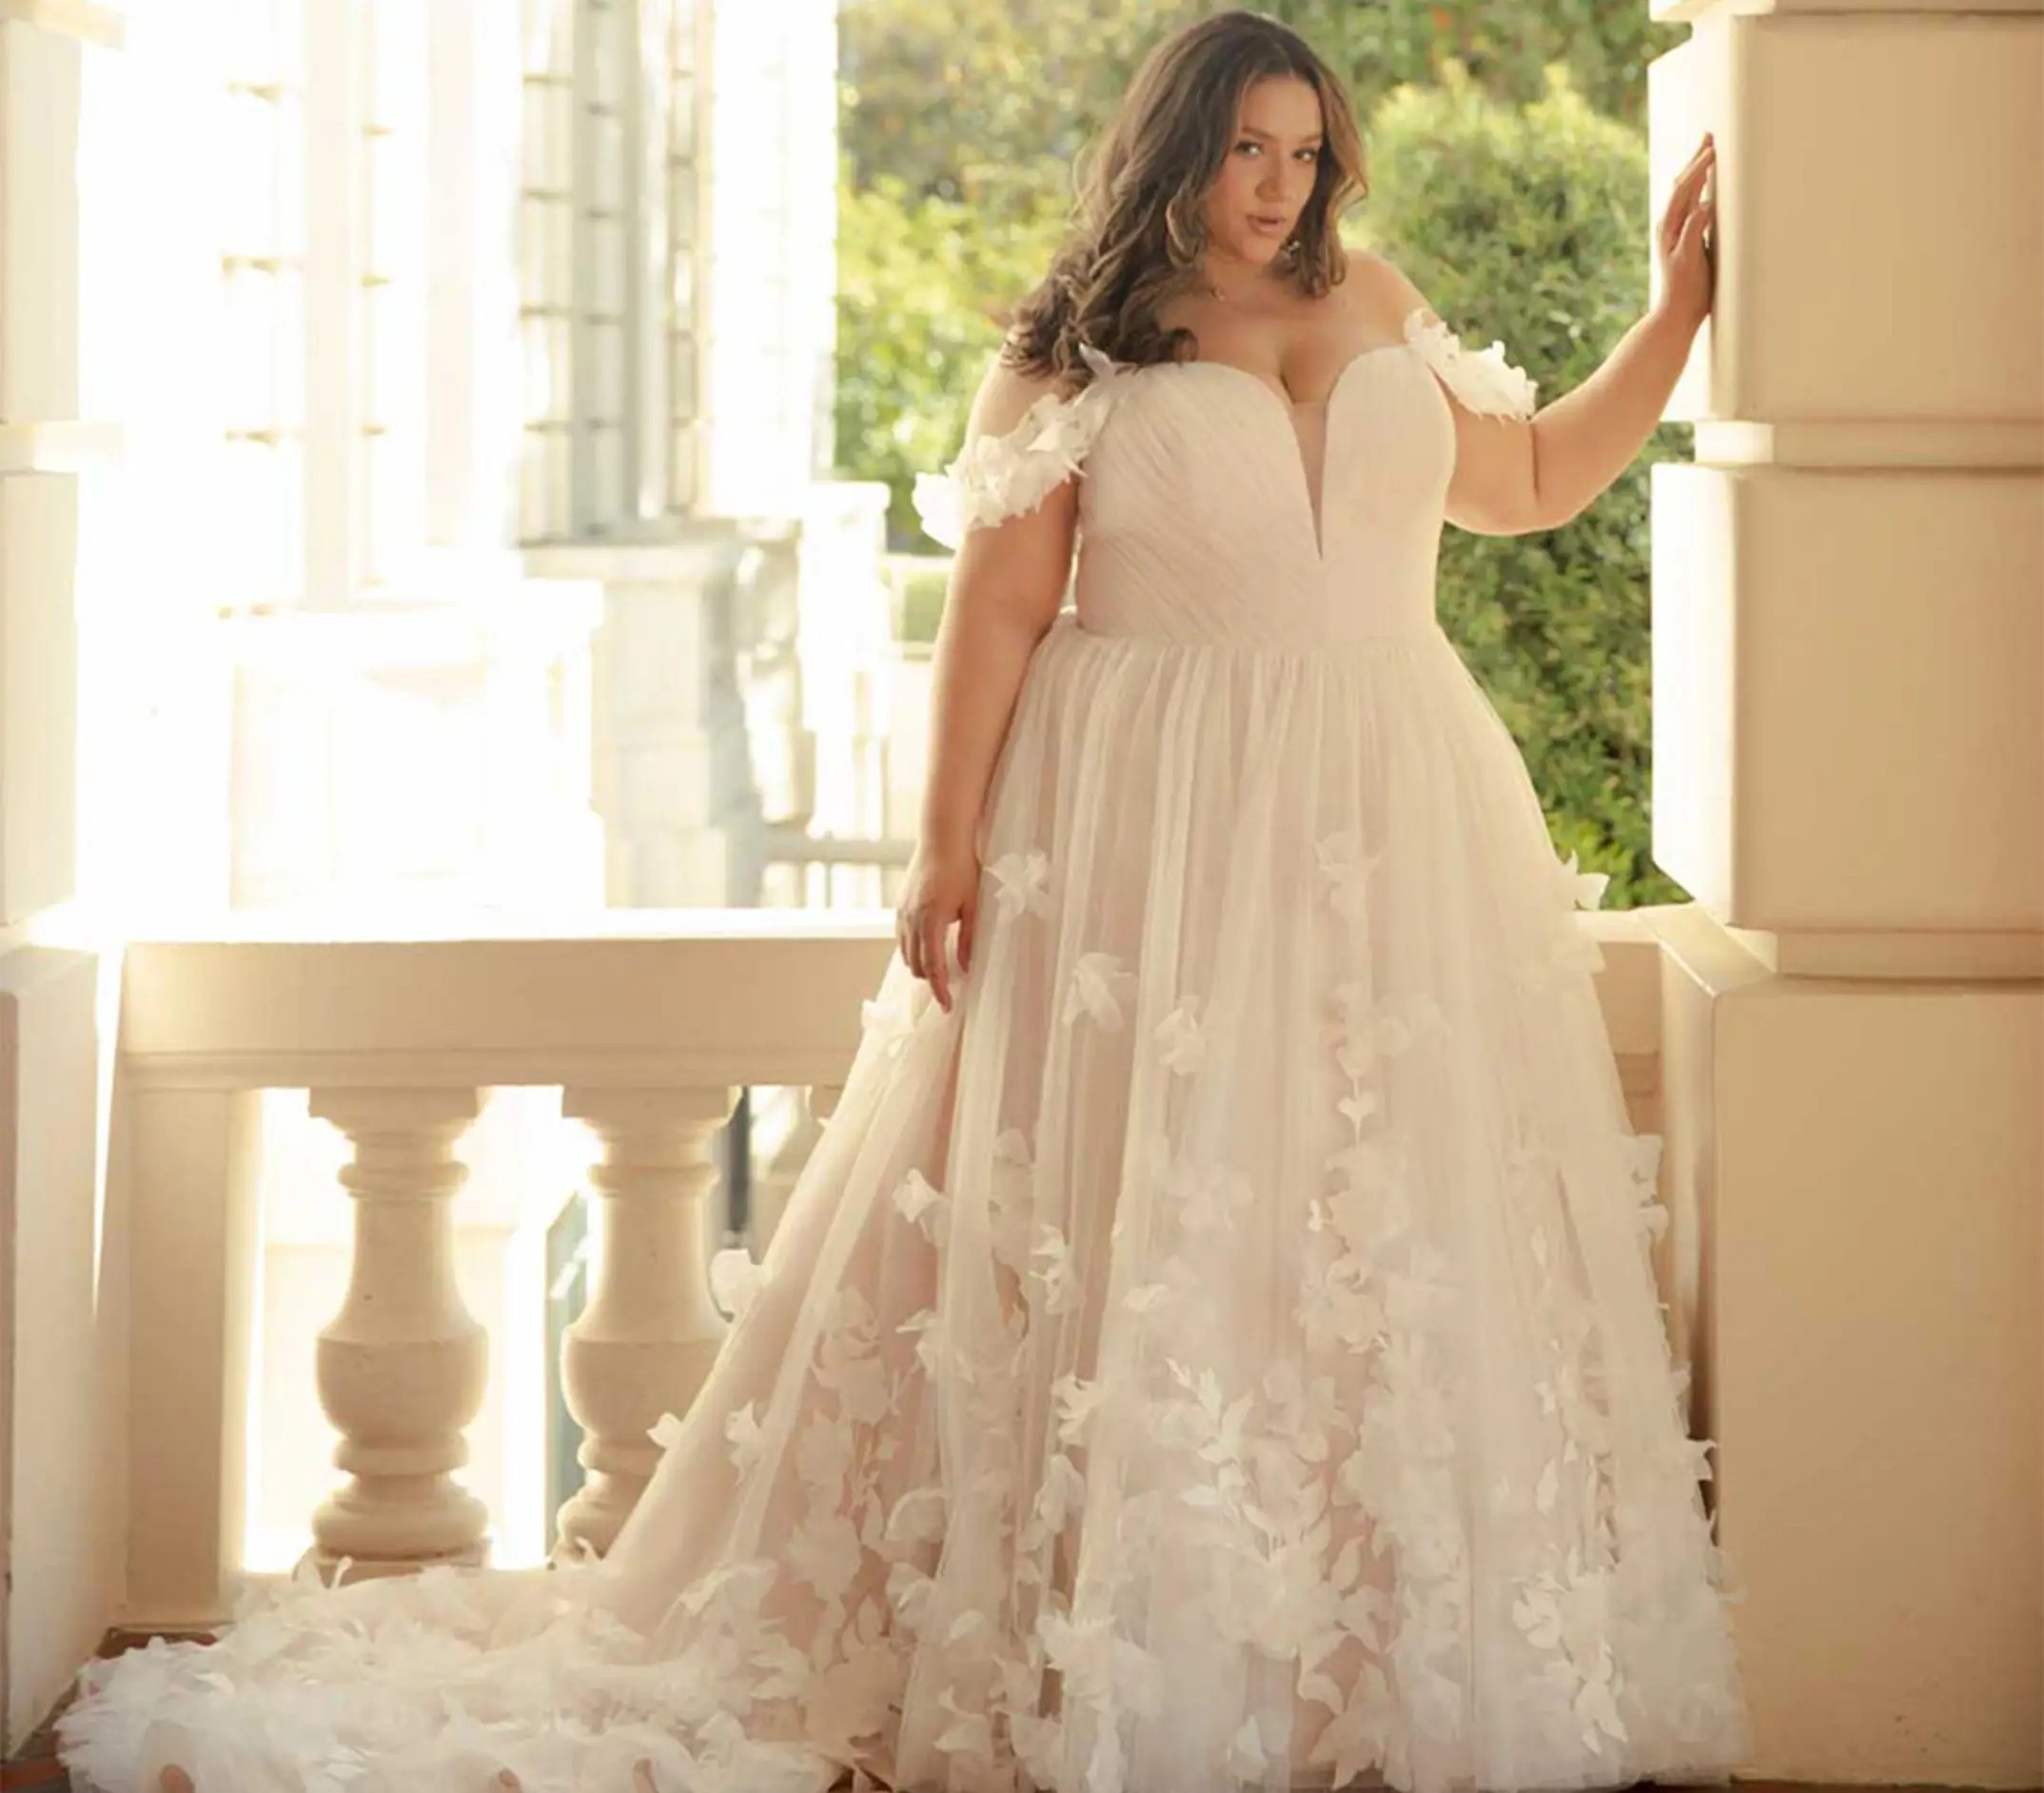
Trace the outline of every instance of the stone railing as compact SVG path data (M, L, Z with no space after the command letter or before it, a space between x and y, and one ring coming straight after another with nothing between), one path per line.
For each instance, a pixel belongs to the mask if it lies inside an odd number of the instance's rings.
M485 1512L457 1478L487 1370L489 1338L464 1307L452 1271L451 1200L464 1174L457 1150L487 1090L516 1085L560 1088L564 1115L585 1122L598 1144L588 1186L602 1212L589 1304L563 1346L564 1398L583 1431L588 1483L560 1516L562 1546L606 1547L658 1456L647 1431L666 1409L685 1409L726 1330L708 1291L700 1206L715 1178L708 1149L745 1084L805 1087L818 1114L832 1106L893 940L889 920L774 910L612 915L586 928L446 937L342 937L315 929L131 945L124 978L109 1209L128 1257L128 1616L140 1624L206 1625L228 1611L243 1533L256 1216L256 1104L265 1089L300 1089L352 1145L341 1181L355 1202L349 1290L317 1345L318 1397L341 1437L335 1460L347 1478L312 1518L313 1558L324 1569L349 1556L352 1576L484 1558Z
M492 1343L464 1305L453 1272L451 1199L465 1176L459 1147L487 1091L513 1086L560 1088L563 1114L587 1124L596 1146L587 1184L601 1212L589 1304L562 1344L561 1379L589 1480L559 1514L556 1555L606 1547L655 1468L652 1426L691 1404L727 1329L710 1294L702 1205L717 1177L710 1148L744 1085L804 1087L818 1116L833 1107L893 942L891 916L782 911L620 912L581 929L347 937L305 926L129 946L124 979L108 1212L128 1266L128 1623L167 1628L214 1624L230 1612L245 1527L261 1092L300 1089L352 1147L340 1182L355 1201L348 1292L317 1343L317 1396L340 1436L334 1462L346 1478L312 1516L312 1560L325 1575L344 1557L354 1577L486 1560L486 1512L460 1479ZM1580 917L1606 952L1599 981L1637 1126L1658 1119L1659 946L1637 913Z

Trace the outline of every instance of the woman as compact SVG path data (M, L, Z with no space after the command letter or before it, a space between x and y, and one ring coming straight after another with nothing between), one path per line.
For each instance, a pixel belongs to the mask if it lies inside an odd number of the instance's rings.
M1495 534L1551 527L1581 511L1629 463L1657 421L1710 300L1706 142L1674 188L1661 236L1664 296L1585 386L1534 416L1532 382L1494 349L1471 354L1388 261L1342 252L1335 215L1363 183L1356 126L1328 69L1283 25L1237 10L1177 31L1145 62L1089 179L1080 224L983 382L957 463L918 495L959 551L938 644L934 767L898 934L837 1109L794 1192L724 1350L609 1555L511 1588L460 1570L292 1593L206 1648L162 1645L92 1669L61 1735L68 1762L104 1788L716 1790L833 1786L1217 1793L1245 1786L1565 1787L1724 1779L1748 1747L1726 1600L1647 1254L1656 1139L1630 1133L1574 910L1603 884L1557 862L1517 749L1433 619L1441 522ZM1076 613L1058 613L1077 538Z

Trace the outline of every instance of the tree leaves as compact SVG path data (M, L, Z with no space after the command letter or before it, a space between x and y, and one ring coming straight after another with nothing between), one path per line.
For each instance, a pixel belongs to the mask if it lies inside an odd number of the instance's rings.
M1371 121L1379 180L1367 211L1366 244L1405 268L1435 306L1477 341L1498 336L1550 397L1581 384L1645 305L1648 191L1644 142L1638 130L1594 111L1563 78L1524 108L1504 108L1452 65L1438 87L1398 89ZM1506 539L1446 531L1440 562L1439 617L1522 750L1560 850L1611 877L1610 907L1684 899L1685 894L1652 864L1646 802L1650 763L1648 468L1687 449L1687 426L1663 425L1633 466L1582 515L1556 531Z

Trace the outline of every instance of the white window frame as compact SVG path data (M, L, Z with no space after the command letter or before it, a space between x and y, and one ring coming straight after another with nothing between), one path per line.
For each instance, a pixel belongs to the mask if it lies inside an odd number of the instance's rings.
M711 27L709 0L527 0L524 170L521 215L527 406L520 531L524 543L660 539L695 508L700 488L698 429L705 68Z

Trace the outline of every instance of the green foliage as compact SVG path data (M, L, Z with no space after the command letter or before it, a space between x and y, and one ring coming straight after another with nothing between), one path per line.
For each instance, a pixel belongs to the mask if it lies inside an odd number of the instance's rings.
M905 578L903 593L903 612L899 637L905 643L934 644L949 586L950 561L948 557L920 561Z
M890 486L889 535L894 544L922 541L911 502L914 475L945 464L963 437L966 414L978 379L1002 332L984 312L991 296L1018 290L1050 255L1048 236L994 232L965 202L914 194L896 178L880 174L863 190L842 186L839 196L836 382L834 409L837 469L846 478L883 482Z
M912 192L963 200L999 215L1069 200L1071 157L1110 116L1133 69L1152 43L1183 23L1225 9L1217 0L845 0L840 15L843 140L859 188L884 173L904 181ZM1548 64L1560 64L1595 110L1636 124L1643 114L1646 63L1685 36L1683 28L1651 21L1644 5L1600 0L1543 0L1537 6L1484 0L1262 0L1259 10L1297 29L1342 80L1361 119L1400 84L1431 82L1451 58L1488 97L1510 107L1540 99Z
M1589 108L1559 74L1545 98L1518 110L1496 105L1448 65L1441 87L1394 91L1371 122L1382 182L1367 207L1367 244L1404 269L1471 347L1503 339L1511 359L1539 380L1543 404L1582 384L1645 306L1650 231L1644 144L1638 132ZM1608 905L1683 900L1683 893L1652 865L1649 853L1648 467L1688 452L1688 426L1663 424L1630 468L1581 516L1558 529L1512 539L1444 532L1439 617L1522 748L1561 853L1578 851L1582 867L1611 873Z
M957 448L976 384L1001 336L998 315L1041 277L1070 212L1071 156L1110 114L1134 63L1163 30L1216 8L1190 0L845 0L836 421L839 471L890 485L890 543L928 549L909 502L914 472L940 468ZM1417 6L1338 0L1265 0L1264 9L1296 26L1346 79L1364 126L1373 193L1347 220L1351 240L1394 260L1473 347L1500 338L1550 401L1584 381L1644 306L1650 238L1644 141L1632 124L1643 105L1645 62L1682 34L1603 0L1554 0L1537 9L1468 0ZM1688 451L1687 428L1667 424L1610 490L1564 528L1515 540L1444 532L1439 614L1522 749L1561 852L1612 877L1606 906L1684 899L1648 857L1647 466ZM908 621L934 623L926 590Z

